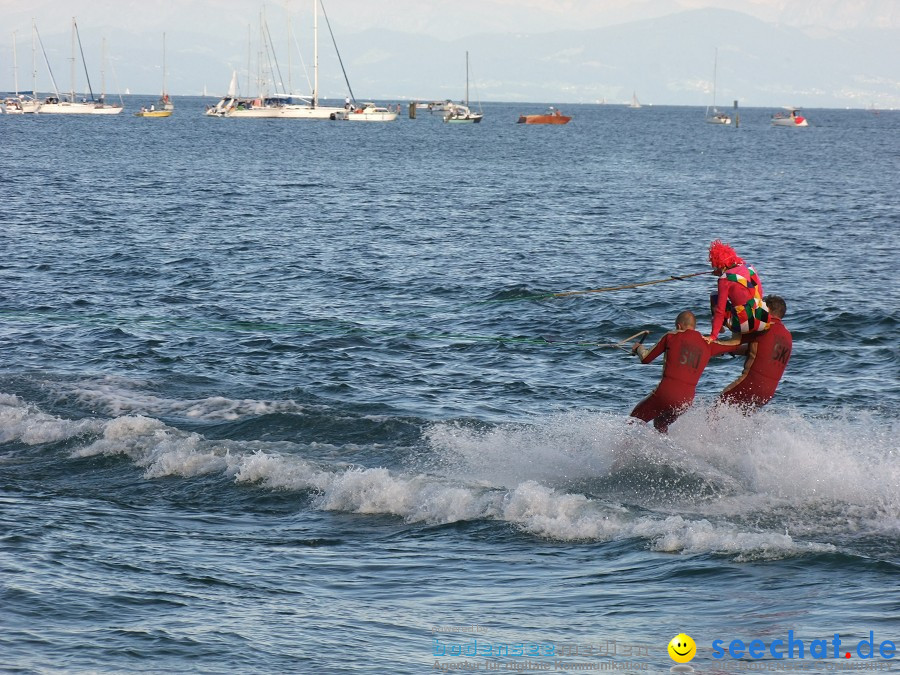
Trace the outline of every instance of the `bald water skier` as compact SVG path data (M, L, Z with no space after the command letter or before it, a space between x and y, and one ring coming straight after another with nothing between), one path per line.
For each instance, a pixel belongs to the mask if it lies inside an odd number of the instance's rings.
M691 311L682 311L676 318L674 331L669 332L650 350L635 342L631 353L638 355L642 364L650 363L660 355L665 354L662 377L656 388L631 411L630 416L652 423L659 432L666 433L670 425L689 408L695 396L696 386L710 357L736 350L738 345L728 345L707 341L696 328L696 317Z
M786 312L786 302L778 295L769 295L764 298L769 311L769 327L766 331L733 339L722 343L733 345L746 355L744 367L741 375L724 389L720 396L720 402L752 409L758 408L769 402L774 396L778 385L783 375L790 357L792 348L792 336L781 320Z

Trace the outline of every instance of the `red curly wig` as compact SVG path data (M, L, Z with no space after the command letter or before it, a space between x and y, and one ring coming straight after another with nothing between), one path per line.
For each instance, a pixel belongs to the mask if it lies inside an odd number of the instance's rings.
M710 244L709 251L709 261L713 268L728 268L744 263L743 259L739 257L734 249L729 245L717 239Z

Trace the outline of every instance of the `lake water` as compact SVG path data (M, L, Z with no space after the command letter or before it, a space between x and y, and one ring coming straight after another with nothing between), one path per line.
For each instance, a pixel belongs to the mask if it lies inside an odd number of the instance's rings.
M900 113L808 109L807 129L772 128L769 109L742 109L739 129L704 124L701 108L571 105L566 127L516 125L519 113L543 111L544 105L487 104L480 125L447 125L428 113L387 124L205 118L200 98L184 98L170 119L135 119L136 98L119 117L1 116L5 158L0 187L0 670L7 672L401 673L472 672L671 671L668 642L683 632L697 643L697 657L680 668L722 673L789 663L814 673L859 666L897 669L884 640L900 644L900 466L896 264L900 215ZM741 359L716 358L703 374L694 407L664 437L627 416L659 379L660 361L642 367L622 350L577 342L614 343L647 328L649 346L671 328L677 311L693 308L708 329L711 276L559 299L530 296L631 284L705 270L707 246L722 237L758 270L766 292L785 296L795 350L776 398L755 416L710 412L717 393L740 372ZM805 659L776 660L773 643L803 640ZM727 647L735 640L764 645L759 657Z

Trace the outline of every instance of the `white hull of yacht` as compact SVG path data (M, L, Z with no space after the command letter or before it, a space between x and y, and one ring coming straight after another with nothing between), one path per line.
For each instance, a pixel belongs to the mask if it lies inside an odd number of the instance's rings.
M370 122L388 122L396 120L398 116L397 112L390 111L386 108L376 107L372 105L367 105L366 107L355 109L342 109L334 114L330 119L351 121Z
M3 105L5 114L33 114L39 112L41 107L41 103L37 101L19 101L18 100L11 102L5 102Z
M345 112L345 109L331 106L314 106L288 103L282 104L253 106L227 99L223 99L215 106L211 107L206 111L206 115L218 117L262 119L268 118L322 120L334 119L334 115Z
M344 113L345 109L341 107L327 106L318 106L314 107L310 106L286 104L282 109L281 117L296 119L321 120L330 120L335 115Z
M120 106L115 106L104 104L93 103L65 102L40 104L39 114L80 114L103 115L112 115L121 113L124 109Z
M711 115L706 118L706 123L725 125L730 125L732 122L731 118L727 115L723 113L718 113L720 114Z

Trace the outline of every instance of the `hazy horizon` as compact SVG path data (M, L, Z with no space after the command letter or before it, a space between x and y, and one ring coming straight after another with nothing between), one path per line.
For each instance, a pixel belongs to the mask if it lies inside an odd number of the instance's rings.
M889 0L794 0L569 0L550 4L536 0L460 0L451 4L395 0L385 7L361 0L330 0L324 5L356 98L395 100L461 98L465 82L464 51L472 51L471 79L484 101L508 102L621 103L636 89L643 103L661 105L698 105L711 98L714 55L718 48L718 87L722 103L738 97L747 108L795 104L810 107L900 107L900 4ZM32 68L32 18L36 23L60 93L72 90L71 17L76 16L92 89L111 95L158 95L163 85L163 32L166 36L166 88L173 96L222 95L233 70L238 71L243 93L256 94L258 73L268 67L270 87L308 94L312 89L312 0L284 0L263 5L245 0L163 0L150 7L140 2L36 0L31 6L0 0L0 18L7 30L0 38L0 90L30 91L34 80L40 93L53 91L40 45L35 50L35 74ZM348 92L321 8L319 12L320 98L342 99ZM678 16L699 9L728 11L706 12L720 23L694 26L677 23ZM78 93L88 90L79 56L74 76ZM12 55L13 31L16 35L16 68ZM267 44L268 59L261 58L261 44ZM261 40L260 23L269 29Z

